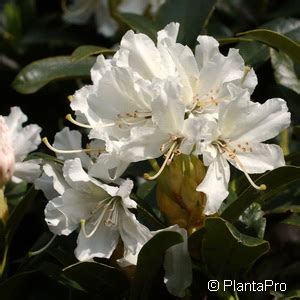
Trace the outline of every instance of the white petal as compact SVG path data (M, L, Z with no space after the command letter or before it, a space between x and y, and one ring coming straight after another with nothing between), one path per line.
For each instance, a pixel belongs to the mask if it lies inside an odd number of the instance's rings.
M160 54L153 41L147 36L143 34L136 34L130 30L123 37L121 41L121 48L125 49L129 51L128 56L128 62L130 66L144 78L150 80L154 77L161 78L166 78L167 74L164 69L164 61L162 61Z
M82 149L82 136L80 132L76 130L71 130L67 127L64 128L64 129L57 133L56 134L54 140L53 146L58 149L61 150L77 150ZM86 153L82 153L78 152L80 153L70 154L66 154L58 153L57 156L59 159L66 160L78 157L81 160L83 167L87 168L89 167L91 163L91 159L89 157Z
M170 80L162 82L156 86L156 91L157 95L153 101L152 108L152 119L155 124L159 127L161 131L167 134L180 134L182 130L184 119L185 112L185 108L184 104L180 100L180 88L179 84Z
M49 230L55 234L60 235L68 235L74 230L77 228L77 223L76 225L71 227L67 225L67 217L61 210L60 212L60 208L64 206L62 200L61 196L57 197L47 203L44 213L45 213L45 220L49 228Z
M262 173L269 170L273 170L275 168L280 167L285 165L282 149L278 145L274 145L259 143L250 143L247 145L241 145L242 148L236 146L236 144L229 147L236 149L236 155L237 159L233 159L227 158L230 162L232 164L237 168L242 171L249 173ZM246 149L244 153L241 149L243 148ZM251 153L249 150L251 147Z
M41 174L41 170L39 162L31 160L23 162L17 162L15 165L14 173L12 179L13 182L19 182L23 180L24 180L31 183L35 181L40 175Z
M52 184L53 188L58 194L62 195L66 189L70 188L69 187L68 183L65 180L63 176L62 170L62 166L59 165L54 163L48 163L43 166L43 169L45 173L48 177L52 178Z
M149 229L137 221L135 215L126 209L120 209L119 214L118 225L120 234L124 244L124 248L129 249L129 251L135 254L141 249L144 244L148 241L150 233Z
M171 230L179 233L183 236L184 241L169 248L166 252L164 264L165 273L164 280L168 290L172 295L179 297L184 297L186 288L190 286L192 282L192 265L188 250L187 239L187 234L186 230L175 225L164 230Z
M98 228L96 232L89 238L84 235L81 229L77 240L77 247L75 250L75 255L79 261L85 261L91 259L95 257L106 258L110 258L117 245L119 239L119 235L118 228L113 226L112 227L106 226L103 222ZM86 228L87 234L93 229L93 225L87 222Z
M195 57L197 62L199 66L199 68L201 68L217 55L221 54L220 53L218 47L219 47L219 43L213 38L212 37L203 35L204 36L198 36L197 40L200 44L196 46L195 51Z
M245 142L261 142L273 138L282 130L286 128L290 125L290 115L285 101L278 98L270 99L263 104L251 102L246 96L246 99L238 99L226 105L221 105L220 110L219 122L222 136L224 138L230 138L231 140Z
M14 136L17 135L18 132L22 130L22 124L28 120L27 116L23 113L19 107L11 107L11 111L9 115L5 117L4 118L9 130L10 134L10 136Z
M222 201L227 197L228 193L228 184L230 177L230 170L229 165L226 160L220 155L218 155L214 162L211 163L207 171L206 175L204 179L197 188L196 191L202 192L206 194L207 200L205 208L204 213L208 215L216 213L221 205Z
M168 141L169 137L168 135L161 131L157 127L151 126L153 127L148 127L144 126L139 128L132 128L130 137L128 140L124 141L119 153L120 157L123 161L134 162L141 161L147 159L159 157L163 154L160 149L160 146L167 141Z
M78 158L74 158L76 159L66 161L64 165L63 170L64 177L67 182L72 188L76 190L85 192L90 195L94 195L99 200L107 198L109 196L105 190L105 185L96 180L92 178L86 173L82 167L81 162Z
M86 220L91 216L91 212L96 206L99 200L97 198L85 193L71 189L65 191L63 195L52 200L48 203L45 210L46 222L50 225L49 227L52 232L57 231L54 233L59 234L67 235L73 231L80 226L80 220L82 219Z
M37 178L34 182L34 186L36 190L42 190L45 196L48 200L54 199L54 198L59 196L60 195L53 187L53 179L45 174L44 172L41 177Z
M165 26L165 28L159 31L158 31L157 35L158 45L161 43L166 43L169 45L173 43L174 44L176 43L177 35L178 37L179 28L180 24L178 23L172 22Z

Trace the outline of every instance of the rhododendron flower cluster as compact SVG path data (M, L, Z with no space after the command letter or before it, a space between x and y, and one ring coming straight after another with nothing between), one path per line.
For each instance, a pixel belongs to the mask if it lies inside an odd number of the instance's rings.
M230 164L242 172L254 189L265 190L267 185L256 185L249 174L260 173L285 165L281 148L275 144L262 143L275 137L290 124L290 115L285 101L277 98L268 100L262 104L251 100L251 96L258 82L254 70L246 65L236 49L230 49L227 55L220 53L217 40L208 36L198 36L195 53L188 47L176 42L179 29L179 23L171 23L157 33L157 45L145 34L128 31L121 40L120 48L111 59L100 55L91 71L92 84L84 86L71 97L71 108L75 113L75 118L70 113L66 117L70 122L88 131L88 144L83 146L80 132L65 128L56 135L52 146L46 137L44 143L57 154L60 164L48 163L43 166L44 173L35 183L36 188L43 190L49 202L45 210L46 221L50 230L56 235L68 235L75 230L79 230L75 255L80 260L88 260L95 257L110 258L121 239L123 247L123 257L117 260L120 266L135 265L140 251L144 244L160 231L150 230L139 221L134 214L137 204L131 197L133 181L119 178L131 163L162 158L161 166L156 162L156 173L145 173L145 180L154 180L164 175L164 171L178 157L194 157L188 162L191 166L196 159L205 165L205 174L197 177L203 179L190 191L181 191L181 195L201 193L203 201L199 206L203 211L194 215L200 218L217 213L223 201L228 195L228 186L230 178ZM177 296L184 296L184 291L191 283L192 269L187 247L187 234L193 231L170 222L171 226L161 230L180 232L183 242L170 248L165 255L165 282L170 292ZM183 182L188 182L186 178L191 173L185 172ZM164 185L160 183L159 192L163 194ZM179 266L185 266L181 271L174 271ZM181 171L176 166L176 173Z

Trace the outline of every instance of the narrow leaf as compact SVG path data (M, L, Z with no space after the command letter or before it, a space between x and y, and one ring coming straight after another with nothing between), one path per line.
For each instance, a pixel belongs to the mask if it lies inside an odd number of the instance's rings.
M75 62L90 56L102 54L114 54L116 51L112 49L105 48L93 45L82 45L84 46L79 46L79 47L75 49L71 55L72 61L74 61Z
M78 78L89 77L91 68L95 62L95 58L86 58L79 61L73 62L71 56L57 56L36 61L28 65L19 72L12 84L13 88L17 91L24 94L29 94L34 93L49 83L56 80L74 78Z
M221 215L221 217L233 223L245 210L251 203L256 202L261 204L271 198L278 194L285 189L290 184L300 179L300 167L290 166L284 166L271 171L264 174L254 181L257 185L264 184L268 187L265 191L258 191L251 186L251 185L243 191L235 201L225 209Z
M271 30L263 29L255 29L257 30L253 30L237 34L238 37L243 37L248 39L252 39L256 41L262 42L266 44L271 47L281 51L285 53L292 59L296 62L300 63L300 47L299 43L296 42L286 36Z

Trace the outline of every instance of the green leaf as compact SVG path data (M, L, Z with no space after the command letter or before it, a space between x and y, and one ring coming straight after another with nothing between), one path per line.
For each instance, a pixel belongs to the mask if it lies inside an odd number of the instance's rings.
M267 45L257 42L250 42L252 43L245 42L237 44L237 48L239 48L241 54L247 64L252 65L257 67L266 61L270 58L270 53L269 48ZM271 21L262 25L260 28L269 29L274 31L285 35L293 40L300 41L300 21L296 19L290 18L288 19L284 18L280 18ZM237 43L239 40L236 40Z
M211 275L215 278L233 278L239 274L243 274L248 271L258 258L259 258L269 250L269 245L267 241L242 234L231 224L225 220L220 218L207 218L205 221L205 232L202 244L202 253L203 259Z
M264 218L264 213L261 209L261 206L257 203L252 203L244 212L240 217L238 220L244 224L248 234L253 236L252 231L256 237L263 239L265 230L266 224L266 218Z
M271 30L263 29L255 29L257 30L253 30L244 32L237 34L237 36L241 36L250 39L264 43L269 46L285 53L292 59L296 62L300 63L300 45L286 36Z
M157 16L157 23L159 24L159 28L162 28L171 22L180 22L180 29L178 39L178 41L184 44L187 44L191 46L195 45L197 36L200 34L205 32L206 27L213 12L217 1L215 0L167 0L163 6L160 9Z
M28 291L33 288L32 287L32 283L39 277L38 272L34 271L29 271L31 272L27 272L21 273L11 277L2 283L0 285L0 291L1 299L17 300L21 299L25 299L27 298L22 298L27 295L28 297Z
M95 62L95 58L86 58L79 61L73 62L71 56L57 56L36 61L28 65L19 72L12 84L13 88L17 91L24 94L29 94L34 93L49 83L56 80L74 78L90 77L90 70Z
M270 294L274 296L276 297L273 299L280 300L284 300L295 299L299 299L300 297L300 290L293 290L291 291L290 291L286 293L285 294L274 291L271 291Z
M295 67L293 62L289 57L287 54L270 49L271 61L274 71L274 73L275 79L277 83L290 89L299 94L300 94L300 80L297 75L295 71Z
M179 243L183 242L183 238L180 234L176 232L165 231L157 234L149 241L144 245L140 252L138 256L138 260L135 275L132 283L130 296L130 300L145 300L149 299L150 293L152 287L152 283L157 275L163 263L166 250L172 246Z
M82 45L84 46L79 46L79 47L75 49L71 55L72 61L78 61L87 57L95 55L104 54L113 54L117 51L116 50L105 48L93 45Z
M293 134L296 138L296 139L300 141L300 126L298 125L299 126L294 126L293 129Z
M93 262L80 262L63 269L63 275L72 280L76 282L83 288L88 292L103 295L103 294L124 296L129 287L128 279L124 274L115 268L104 264Z
M271 198L277 195L282 191L287 188L288 185L300 179L300 167L290 166L284 166L271 171L264 174L254 181L257 185L264 184L268 187L265 191L258 191L250 185L242 192L234 202L225 209L221 215L221 217L233 223L245 210L251 203L256 202L261 204Z
M4 6L3 10L4 18L4 24L5 34L7 34L7 38L10 39L15 39L20 37L22 32L22 23L20 7L17 5L13 3L6 3Z
M283 223L291 225L300 226L300 215L298 214L292 214L291 216L286 219L282 220L281 223Z
M117 13L116 16L119 20L127 25L132 29L137 32L146 34L148 36L154 41L156 41L157 36L157 32L159 29L156 24L149 19L139 15L130 13Z
M23 198L11 213L8 220L6 227L7 235L7 242L10 243L14 233L30 205L31 205L35 198L38 192L32 187L31 187Z
M6 235L5 226L1 219L0 222L0 279L5 269L7 256L8 246L6 239Z

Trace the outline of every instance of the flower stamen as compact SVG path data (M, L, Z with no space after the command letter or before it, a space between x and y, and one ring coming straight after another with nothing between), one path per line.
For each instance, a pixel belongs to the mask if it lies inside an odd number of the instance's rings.
M106 150L102 148L88 148L84 149L68 150L64 150L58 149L52 146L49 142L46 136L42 140L45 145L52 151L56 153L67 154L77 153L88 152L103 152Z
M151 176L147 173L144 174L144 178L147 180L154 180L158 178L161 174L166 166L169 164L170 164L171 160L174 156L174 152L176 148L177 146L178 148L178 141L175 141L171 146L168 151L166 155L165 159L162 165L159 170L155 175Z
M79 122L74 119L71 114L68 114L65 118L69 121L75 125L79 126L79 127L91 129L99 127L108 127L113 126L116 124L114 123L100 124L94 125L90 125Z
M226 142L225 142L222 140L217 140L216 143L219 149L223 150L219 152L223 152L222 153L226 152L231 159L235 160L239 167L246 177L249 182L255 189L260 190L266 190L267 186L264 184L259 185L259 186L254 183L250 176L246 171L243 165L239 159L236 154L236 151L234 151L227 146ZM240 145L237 146L241 147Z

